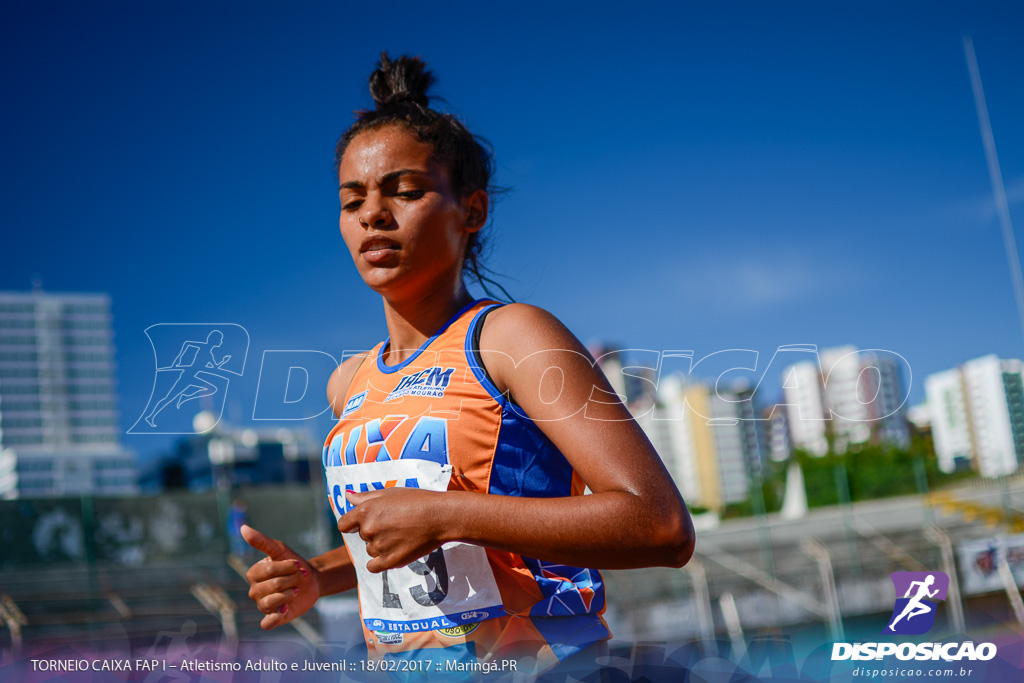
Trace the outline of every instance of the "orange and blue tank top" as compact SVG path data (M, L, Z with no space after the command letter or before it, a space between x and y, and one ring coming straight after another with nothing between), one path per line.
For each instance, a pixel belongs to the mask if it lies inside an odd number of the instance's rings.
M325 441L323 457L331 508L339 519L346 511L345 490L368 491L400 486L521 497L560 497L583 494L584 485L565 457L522 410L501 394L490 380L479 354L479 334L484 317L501 304L479 299L460 311L406 360L391 366L382 360L388 339L373 347L356 371L347 391L342 414ZM565 565L464 543L448 543L410 565L375 574L364 569L369 557L358 534L343 535L356 568L363 631L371 656L428 658L471 662L490 656L532 655L540 662L562 660L589 645L611 637L602 616L606 602L602 578L596 570Z

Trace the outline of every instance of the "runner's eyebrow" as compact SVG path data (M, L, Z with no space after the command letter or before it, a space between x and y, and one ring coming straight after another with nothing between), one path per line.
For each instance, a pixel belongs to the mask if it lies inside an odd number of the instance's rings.
M381 185L391 182L405 175L413 175L426 177L430 175L425 171L413 169L400 169L386 174L379 179L378 184ZM348 181L339 185L339 190L348 189L361 189L365 186L359 181Z

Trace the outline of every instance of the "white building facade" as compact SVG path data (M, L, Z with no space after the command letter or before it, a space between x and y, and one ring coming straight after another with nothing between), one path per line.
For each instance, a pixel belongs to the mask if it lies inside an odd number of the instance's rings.
M904 406L906 395L901 377L901 365L894 354L880 351L861 351L852 345L822 350L819 356L790 365L783 371L783 392L790 438L793 446L820 456L828 452L830 435L836 452L842 453L852 444L859 444L874 440L902 447L909 445L910 436Z
M820 365L817 361L805 360L787 367L783 374L783 392L792 446L820 456L825 455L828 449L824 395L821 377Z
M925 383L927 401L931 415L931 425L935 448L941 470L950 472L960 467L970 466L986 477L1002 476L1015 471L1024 459L1024 392L1021 360L1002 359L993 354L965 362L962 366L928 376Z
M93 494L129 494L137 491L137 467L134 457L120 446L113 339L109 297L102 294L60 294L37 292L0 292L0 498L36 497Z

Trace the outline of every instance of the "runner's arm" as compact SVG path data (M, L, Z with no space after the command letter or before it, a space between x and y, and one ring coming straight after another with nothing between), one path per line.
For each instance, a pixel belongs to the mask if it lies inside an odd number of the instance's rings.
M508 393L569 461L593 493L583 496L552 498L525 498L464 492L436 492L397 488L376 492L346 495L356 506L341 518L339 530L360 532L373 559L368 565L372 572L405 565L448 541L463 541L559 563L597 568L628 568L684 565L693 553L694 535L688 511L660 458L578 340L550 314L530 306L515 304L496 309L486 320L480 343L485 365L498 390Z
M261 622L261 627L270 630L288 622L309 610L319 597L348 591L356 587L356 574L347 549L342 546L307 560L279 540L270 538L246 525L242 531L243 538L253 547L268 556L248 569L246 577L250 584L249 596L265 615ZM343 410L347 388L363 357L359 356L345 360L332 374L327 385L327 398L336 416Z

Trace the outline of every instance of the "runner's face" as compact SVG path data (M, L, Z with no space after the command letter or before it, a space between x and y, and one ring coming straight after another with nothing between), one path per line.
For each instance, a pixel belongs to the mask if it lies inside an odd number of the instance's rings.
M388 297L405 298L455 284L461 277L461 267L467 239L473 229L467 226L468 208L452 192L446 170L433 159L433 149L399 125L359 133L349 144L339 166L340 198L340 230L359 273L369 287Z

